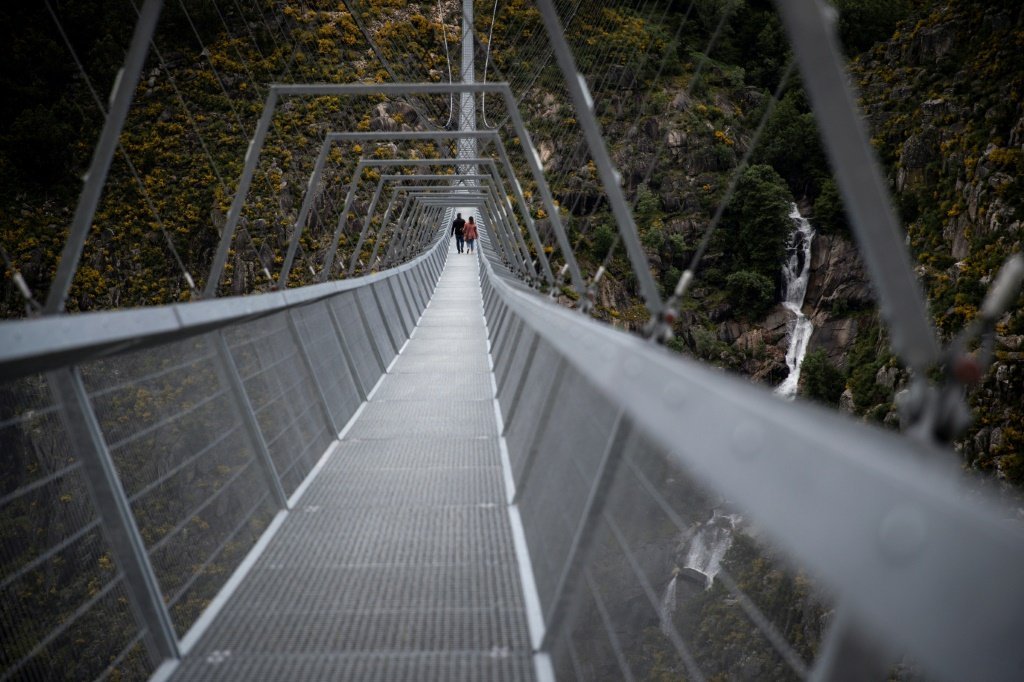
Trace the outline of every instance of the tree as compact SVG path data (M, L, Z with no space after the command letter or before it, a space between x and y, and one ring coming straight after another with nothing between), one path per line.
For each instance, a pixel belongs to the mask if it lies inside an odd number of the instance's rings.
M726 286L730 301L740 316L750 319L758 319L764 316L774 301L774 292L775 288L772 280L758 273L744 270L731 273L726 279Z
M744 172L737 185L736 193L723 215L719 238L722 249L730 258L732 271L746 270L759 275L772 282L776 280L785 252L786 241L793 225L788 217L793 200L782 178L771 167L764 165L753 165Z
M794 194L815 196L818 192L818 186L822 179L828 176L828 169L814 117L804 99L802 91L795 89L789 91L779 102L767 123L761 143L754 155L755 162L769 164L786 180Z
M807 354L801 364L800 385L802 396L836 407L845 389L845 379L843 375L830 361L824 349L818 349Z
M836 183L833 179L829 178L822 183L821 191L813 206L815 225L822 233L846 233L850 230L843 202Z

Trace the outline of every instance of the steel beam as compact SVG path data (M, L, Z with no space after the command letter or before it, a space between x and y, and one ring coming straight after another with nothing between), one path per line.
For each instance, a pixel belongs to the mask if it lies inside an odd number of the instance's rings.
M65 305L97 207L143 67L162 7L162 0L146 0L139 14L125 60L115 79L108 112L88 169L71 224L69 235L62 250L60 262L42 311L48 315L64 312Z
M47 380L76 455L81 459L86 482L115 560L123 575L132 608L149 635L144 639L155 662L180 658L177 636L133 513L78 368L70 365L47 373Z

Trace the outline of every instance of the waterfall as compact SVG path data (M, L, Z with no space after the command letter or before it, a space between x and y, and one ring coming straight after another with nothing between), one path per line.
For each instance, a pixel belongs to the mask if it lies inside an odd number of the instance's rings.
M700 527L692 539L684 563L685 569L702 574L705 578L705 589L710 589L715 576L720 570L720 564L732 544L733 532L740 517L734 514L724 514L716 509L713 513L712 518Z
M659 607L660 627L663 633L669 636L668 632L676 607L676 589L678 573L674 573L666 588Z
M789 216L795 225L787 244L788 259L783 267L783 277L785 285L785 295L783 306L794 313L795 317L789 332L789 343L786 355L786 362L789 372L786 378L776 389L776 393L789 400L793 399L796 395L800 374L800 366L805 356L813 329L811 321L803 314L802 310L810 273L811 247L814 231L810 223L800 215L797 205L793 204Z

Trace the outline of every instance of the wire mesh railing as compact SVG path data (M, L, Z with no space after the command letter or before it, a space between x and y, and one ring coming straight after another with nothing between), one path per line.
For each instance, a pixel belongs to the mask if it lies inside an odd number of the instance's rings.
M645 679L662 675L700 678L831 679L852 673L858 680L903 668L940 679L1001 679L1019 665L1005 634L1021 616L995 596L1022 589L1016 576L1024 558L1024 535L1005 519L1008 511L982 496L943 461L940 451L809 405L796 405L669 354L650 344L553 306L511 282L485 239L489 260L481 275L496 383L515 494L540 605L534 647L549 654L558 679ZM969 579L983 563L986 582ZM935 599L954 592L957 596L937 607Z
M2 363L0 435L4 453L4 489L0 494L2 578L3 679L80 679L145 676L179 651L189 632L231 575L329 449L397 353L429 299L448 250L435 238L434 247L409 263L384 273L322 286L298 296L283 293L179 306L176 328L125 331L115 350L88 335L88 315L72 322L82 333L67 336L63 357L42 351L31 374L7 345ZM39 336L50 336L68 320L52 317L29 321ZM97 320L93 329L107 328L110 320Z

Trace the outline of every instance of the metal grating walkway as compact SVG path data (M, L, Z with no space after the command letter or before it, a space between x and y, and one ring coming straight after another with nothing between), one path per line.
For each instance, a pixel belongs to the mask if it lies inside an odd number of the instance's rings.
M326 463L209 628L174 672L174 680L438 680L532 680L534 672L521 583L508 516L476 257L457 254L453 248L430 303L409 340Z

